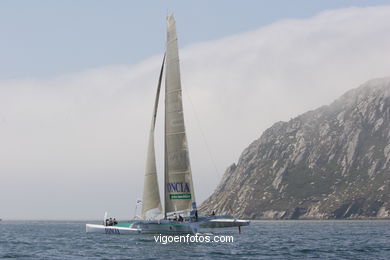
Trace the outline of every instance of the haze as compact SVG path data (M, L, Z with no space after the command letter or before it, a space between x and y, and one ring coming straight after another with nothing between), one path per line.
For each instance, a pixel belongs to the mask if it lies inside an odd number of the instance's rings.
M4 219L100 219L106 210L118 219L129 219L134 215L135 200L142 197L143 179L148 133L165 38L164 19L158 25L160 41L153 43L162 50L145 59L138 55L140 62L131 65L115 64L92 66L75 71L64 69L48 75L37 72L36 77L21 72L9 77L4 76L0 81L0 217ZM181 61L185 116L196 195L199 204L211 194L228 166L237 160L243 149L260 136L263 131L277 121L289 119L299 114L329 103L349 89L354 88L372 78L390 76L390 6L354 7L322 11L308 18L282 19L246 32L234 34L217 39L182 45L189 30L177 14L177 22ZM163 160L163 112L160 108L157 123L157 155L160 175L159 180L162 185ZM135 53L139 50L129 45L123 52Z

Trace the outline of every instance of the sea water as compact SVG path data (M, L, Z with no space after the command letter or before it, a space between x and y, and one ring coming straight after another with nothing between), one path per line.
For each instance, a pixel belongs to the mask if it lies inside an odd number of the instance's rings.
M148 259L187 259L191 258L206 259L313 259L390 259L390 221L255 221L248 227L243 227L240 235L237 229L222 230L216 230L215 235L230 235L234 237L234 243L156 243L153 235L113 235L85 233L85 222L43 221L1 221L0 226L0 259L7 259Z

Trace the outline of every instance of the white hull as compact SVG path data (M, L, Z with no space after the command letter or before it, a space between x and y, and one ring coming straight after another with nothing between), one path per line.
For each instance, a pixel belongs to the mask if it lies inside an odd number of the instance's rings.
M201 223L200 226L202 228L224 228L235 227L248 226L250 223L250 221L246 220L235 219L221 218L216 218Z
M93 224L86 224L86 232L91 233L119 234L160 234L162 233L167 234L190 233L195 233L199 232L199 224L194 222L181 222L173 221L161 220L159 221L139 221L129 222L128 227L120 226L108 226Z
M112 226L108 226L93 224L86 224L86 232L90 233L94 233L113 234L139 234L143 231L140 229L134 228L118 227Z
M209 218L203 217L197 222L182 222L167 220L153 220L155 221L141 220L132 221L125 223L121 223L115 226L108 226L92 224L86 224L86 232L93 233L118 234L170 234L191 233L195 234L202 231L202 229L223 228L235 227L248 226L250 222L246 220L241 220L229 218L217 217Z

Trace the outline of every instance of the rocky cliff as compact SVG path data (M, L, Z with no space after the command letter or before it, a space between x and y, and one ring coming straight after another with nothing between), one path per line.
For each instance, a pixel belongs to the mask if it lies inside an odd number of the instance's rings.
M260 219L328 219L363 218L390 218L390 78L372 80L357 88L346 93L330 105L308 112L286 122L278 122L264 132L261 137L244 150L237 163L230 166L226 171L221 182L215 191L200 207L201 213L208 214L214 210L219 214L231 214L241 218Z

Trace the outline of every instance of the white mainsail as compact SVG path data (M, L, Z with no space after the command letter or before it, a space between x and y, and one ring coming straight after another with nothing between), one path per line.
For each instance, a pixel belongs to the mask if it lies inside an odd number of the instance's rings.
M188 215L190 211L196 209L195 197L192 178L186 134L185 130L183 109L182 100L182 95L178 49L175 21L173 15L167 17L167 35L166 58L165 87L165 180L164 186L165 192L165 205L164 209L165 215L174 212L182 212L182 215Z
M155 154L154 137L155 124L156 120L159 99L162 79L164 66L165 56L164 54L163 62L161 68L158 84L155 100L152 120L150 129L148 147L147 154L146 167L144 181L144 185L142 207L142 219L154 219L162 214L162 210L159 190L157 174Z

